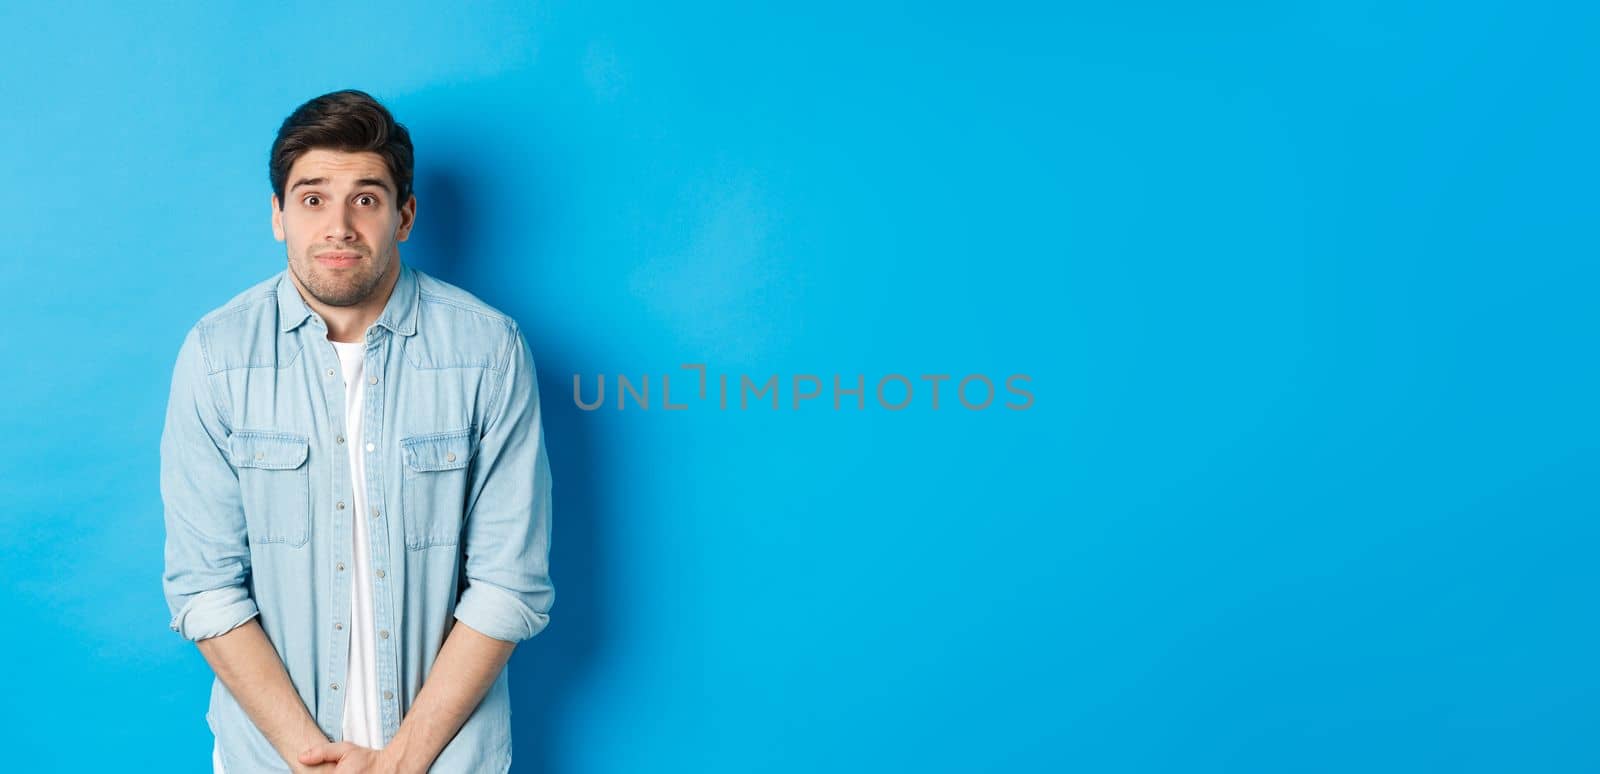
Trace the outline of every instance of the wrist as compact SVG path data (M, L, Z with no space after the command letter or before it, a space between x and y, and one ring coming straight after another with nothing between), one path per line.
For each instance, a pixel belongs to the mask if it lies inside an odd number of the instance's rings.
M290 765L291 769L297 772L303 770L298 758L301 753L311 748L330 741L313 722L309 722L297 732L293 734L287 739L280 738L279 743L275 745L279 753Z
M379 770L388 774L427 774L427 766L417 764L407 753L403 742L397 745L394 741L399 741L398 738L377 752L380 764Z

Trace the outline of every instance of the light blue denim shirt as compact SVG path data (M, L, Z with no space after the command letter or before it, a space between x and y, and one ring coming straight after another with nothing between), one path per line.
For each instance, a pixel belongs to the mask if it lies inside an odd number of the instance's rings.
M329 740L341 741L351 622L353 518L369 520L378 687L385 744L392 738L427 677L454 619L492 638L516 643L544 629L555 594L548 570L552 488L533 359L516 322L463 290L402 264L397 283L380 317L366 332L363 433L366 481L352 482L345 440L345 390L340 363L321 317L308 307L285 271L245 291L201 319L188 331L177 356L160 450L166 534L163 586L173 629L191 641L218 636L257 616L303 702ZM483 701L434 763L438 772L506 771L512 754L507 672L502 671ZM220 680L213 680L207 721L218 739L229 774L288 770L286 765ZM353 486L365 486L366 514L353 512Z

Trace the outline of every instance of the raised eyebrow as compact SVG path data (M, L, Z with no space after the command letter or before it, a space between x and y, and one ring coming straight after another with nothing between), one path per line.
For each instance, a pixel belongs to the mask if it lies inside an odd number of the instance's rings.
M357 181L357 187L376 187L390 193L390 187L386 180L379 178L362 178ZM327 178L302 178L294 183L289 190L293 191L302 186L319 186L324 185L328 182Z

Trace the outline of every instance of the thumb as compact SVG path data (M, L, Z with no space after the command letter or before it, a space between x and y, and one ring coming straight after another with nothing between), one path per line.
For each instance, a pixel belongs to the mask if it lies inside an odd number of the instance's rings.
M338 743L326 743L315 745L299 754L299 762L306 765L315 765L323 763L336 762L357 746L350 742L340 742Z

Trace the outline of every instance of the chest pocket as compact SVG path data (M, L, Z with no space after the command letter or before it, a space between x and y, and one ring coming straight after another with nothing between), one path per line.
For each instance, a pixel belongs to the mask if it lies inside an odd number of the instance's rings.
M459 430L407 437L400 441L404 465L401 507L404 515L405 543L408 550L419 550L435 546L453 546L459 544L466 501L469 462L476 451L476 434L474 426Z
M237 429L230 437L230 450L237 472L250 543L281 543L291 547L303 547L309 539L310 491L307 460L309 444L307 435L282 431Z

